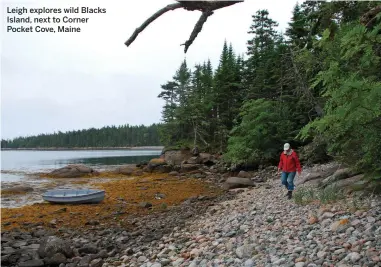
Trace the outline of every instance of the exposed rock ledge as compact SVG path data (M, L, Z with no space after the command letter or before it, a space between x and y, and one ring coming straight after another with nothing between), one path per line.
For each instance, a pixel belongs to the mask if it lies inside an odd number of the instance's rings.
M91 168L87 166L83 165L68 165L68 166L54 170L47 175L49 176L59 178L76 178L86 176L94 176L99 175L99 172L98 172Z

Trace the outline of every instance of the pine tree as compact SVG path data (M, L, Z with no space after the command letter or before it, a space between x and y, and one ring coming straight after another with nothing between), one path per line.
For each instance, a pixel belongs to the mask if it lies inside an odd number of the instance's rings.
M162 90L162 91L158 96L158 98L161 98L165 100L165 104L163 108L162 114L162 118L164 122L170 122L174 120L175 116L175 111L177 107L178 100L178 96L176 93L177 83L172 81L171 81L161 86Z
M274 52L276 42L279 36L275 29L278 25L275 21L270 18L267 10L260 10L253 16L253 23L250 27L250 31L247 33L255 35L254 37L248 41L248 50L247 54L250 56L247 61L247 65L248 67L246 75L247 75L246 82L247 94L249 99L256 99L263 98L272 99L276 93L276 89L275 85L277 77L273 77L274 65L277 56Z
M216 128L217 138L216 143L218 143L221 151L225 150L228 136L228 132L232 129L234 120L237 116L242 102L242 86L240 83L241 79L240 74L240 67L237 63L238 61L231 44L229 46L225 40L223 47L222 53L221 53L219 65L217 68L214 79L215 91L217 107L217 121Z
M293 15L285 34L290 40L291 44L293 44L297 47L302 48L307 44L307 39L309 35L309 31L308 27L307 16L306 11L298 4L296 4L293 11Z

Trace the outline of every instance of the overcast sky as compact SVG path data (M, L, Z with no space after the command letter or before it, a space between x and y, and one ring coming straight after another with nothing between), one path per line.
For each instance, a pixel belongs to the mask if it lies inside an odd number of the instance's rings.
M291 13L296 1L288 0L249 0L217 11L210 17L195 41L185 55L180 44L187 40L200 15L198 11L175 10L164 14L145 29L130 47L126 47L124 43L132 33L142 22L159 9L175 1L167 0L125 1L23 1L6 1L2 2L1 49L1 130L2 138L8 138L94 127L98 128L109 125L142 124L148 125L160 121L163 101L156 96L160 93L160 85L171 79L185 57L190 67L209 58L216 68L224 40L232 43L236 52L241 54L246 52L246 42L249 38L247 32L252 21L251 16L259 9L268 9L271 17L280 24L279 30L285 29L291 17ZM24 7L28 8L84 6L95 8L99 6L107 10L107 14L78 14L89 19L89 23L81 25L81 33L6 33L6 27L7 11L7 7Z

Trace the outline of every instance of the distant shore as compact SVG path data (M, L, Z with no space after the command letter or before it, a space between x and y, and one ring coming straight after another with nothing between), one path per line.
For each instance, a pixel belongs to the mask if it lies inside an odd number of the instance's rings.
M71 148L65 147L56 147L36 148L1 148L2 151L23 151L27 150L36 151L63 151L84 150L161 150L165 147L163 146L142 146L138 147L69 147Z

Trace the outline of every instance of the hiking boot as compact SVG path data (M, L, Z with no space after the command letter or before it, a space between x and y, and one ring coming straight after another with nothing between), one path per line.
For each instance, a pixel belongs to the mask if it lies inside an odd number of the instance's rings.
M292 191L288 191L287 195L288 199L291 199L292 197Z

